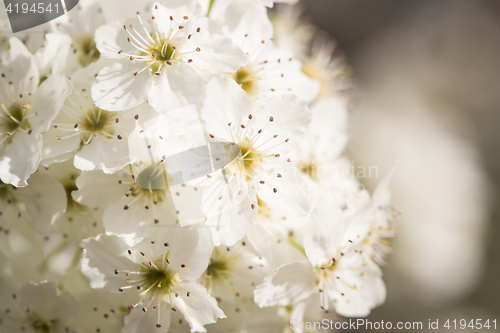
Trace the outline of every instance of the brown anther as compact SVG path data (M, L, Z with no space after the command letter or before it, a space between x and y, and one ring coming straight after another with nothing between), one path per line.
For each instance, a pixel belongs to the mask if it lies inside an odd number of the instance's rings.
M117 135L117 138L120 140L122 140L122 136L121 135Z
M254 209L255 209L255 204L251 204L251 208Z
M278 190L275 188L273 188L273 192L276 193L277 193Z
M141 251L140 254L143 256L145 256L145 253Z
M201 28L199 26L196 31L199 32L201 31Z
M272 122L274 121L274 117L272 116L270 116L269 121Z
M197 52L200 52L201 50L198 46L196 49Z
M245 125L242 124L241 127L243 129L245 129Z

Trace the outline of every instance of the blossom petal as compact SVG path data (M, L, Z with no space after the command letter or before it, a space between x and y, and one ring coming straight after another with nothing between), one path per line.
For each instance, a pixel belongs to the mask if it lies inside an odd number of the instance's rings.
M27 180L32 173L36 171L41 158L42 138L41 134L35 132L30 135L26 133L20 132L14 135L11 143L7 145L2 156L0 158L0 179L5 183L11 184L17 187L23 187L28 185Z
M37 172L30 177L28 187L18 189L15 197L26 205L26 210L25 214L28 214L30 221L38 232L42 234L47 234L54 231L56 224L65 212L67 203L66 193L62 184L47 174Z
M99 73L92 88L92 97L97 107L109 111L123 111L139 105L146 101L146 92L151 87L152 78L150 74L145 72L140 75L134 76L135 71L140 70L134 62L127 63L118 62L110 66L102 69Z
M314 266L319 267L324 264L330 263L333 257L329 257L337 254L337 250L344 244L341 243L346 226L342 211L338 208L327 205L323 205L318 207L312 212L310 221L304 237L304 248L309 260Z
M125 324L120 333L135 333L139 332L144 333L155 333L159 332L159 327L166 332L168 331L171 323L171 311L169 308L165 308L164 304L160 304L160 306L156 309L150 309L146 312L139 309L135 309L130 312L124 319ZM158 323L160 326L156 326ZM157 313L160 312L160 315Z
M266 307L278 305L283 306L294 304L307 299L316 291L315 282L316 277L313 268L309 262L305 261L300 261L295 263L285 264L281 266L263 280L256 288L254 292L254 301L261 307Z
M273 153L285 154L299 145L312 118L312 113L308 108L306 102L293 95L284 95L271 98L256 112L252 121L248 123L249 131L258 132L259 129L264 129L262 133L256 140L255 145L261 145L260 150L269 150ZM281 141L285 142L277 146L275 145ZM276 139L268 140L276 135Z
M202 78L188 65L177 64L163 70L160 76L154 77L151 87L147 90L148 103L155 108L158 113L164 113L193 104L199 107L203 101L206 88ZM146 72L137 76L146 76L150 74Z
M102 234L96 237L89 238L81 242L81 246L83 249L83 254L81 262L81 271L90 281L91 288L105 290L109 292L119 293L119 288L124 286L125 280L125 274L120 275L114 274L115 269L135 271L137 265L132 260L127 252L130 247L127 244L124 239L118 236Z
M40 132L46 132L49 128L51 123L58 114L67 96L71 93L72 85L68 79L61 74L56 74L51 76L39 86L31 101L31 107L28 114L33 114L38 110L38 115L33 116L30 120L30 124L33 130Z
M184 282L172 290L179 295L173 299L174 307L178 308L184 315L191 327L191 332L206 332L204 325L216 322L218 318L225 318L223 311L219 308L215 299L208 294L206 288L199 284L190 282Z

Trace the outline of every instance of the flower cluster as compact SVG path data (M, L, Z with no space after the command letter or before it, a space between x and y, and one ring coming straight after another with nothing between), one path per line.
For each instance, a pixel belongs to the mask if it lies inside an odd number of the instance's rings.
M298 321L365 316L385 301L385 288L380 268L390 250L388 239L394 235L388 186L390 175L384 177L372 196L360 186L343 151L347 142L348 70L342 58L335 54L335 44L309 24L302 22L298 10L286 4L273 7L273 0L221 0L103 1L84 0L73 10L25 38L1 38L0 87L0 332L286 332L291 318Z

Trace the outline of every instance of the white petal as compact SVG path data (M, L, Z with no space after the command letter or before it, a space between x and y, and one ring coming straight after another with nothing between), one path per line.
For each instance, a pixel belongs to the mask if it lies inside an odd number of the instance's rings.
M48 33L45 37L44 47L38 50L35 55L35 61L42 75L48 76L52 73L60 73L63 71L72 41L69 35L61 33Z
M31 102L31 107L28 114L34 114L37 110L40 114L30 117L30 125L34 131L43 132L47 131L49 128L51 123L58 114L67 96L71 93L72 87L71 82L61 74L56 74L51 76L41 84L33 95Z
M308 261L301 261L289 264L284 264L263 280L256 288L254 292L254 301L261 307L265 307L279 305L281 306L292 305L307 299L316 291L315 282L316 277L314 273L314 269Z
M337 254L337 250L344 245L342 242L346 226L342 211L336 207L323 205L318 207L312 212L311 217L304 239L304 248L309 260L314 266L319 267L332 261L333 256Z
M134 77L134 73L140 69L134 62L130 61L130 63L118 62L111 66L101 70L98 75L92 88L92 97L97 107L109 111L123 111L139 105L146 101L146 93L151 86L152 80L152 76L146 71Z
M205 84L200 76L188 65L176 64L164 69L159 77L157 76L153 78L151 87L147 91L148 103L155 108L158 113L164 113L193 104L199 107L203 101L205 94ZM147 76L151 74L146 71L137 76Z
M255 195L250 195L243 201L236 206L228 210L207 219L206 225L209 226L213 234L213 239L216 246L222 245L231 246L235 244L244 237L251 224L257 218L258 210L257 200ZM251 208L252 204L254 205L254 209Z
M256 141L255 145L262 144L261 151L271 149L271 153L278 153L283 154L295 148L301 142L307 128L311 121L312 115L305 102L292 95L283 95L270 98L256 113L252 121L248 123L249 130L256 132L260 129L265 129ZM274 135L277 135L276 139L270 140L266 143L263 143ZM272 149L277 143L285 142ZM283 141L289 138L288 143ZM273 122L269 121L272 116Z
M386 287L381 277L382 275L380 268L374 262L366 262L367 266L363 266L362 270L349 268L338 272L338 276L343 283L337 283L334 291L332 288L325 287L325 292L327 292L331 300L336 300L333 304L337 313L346 317L364 317L370 314L371 309L382 304L385 300L386 296ZM364 264L360 261L360 265ZM345 294L342 297L341 293Z
M137 17L131 18L122 18L120 20L107 24L101 26L95 30L95 40L96 46L102 57L106 58L115 59L123 58L123 55L118 54L118 52L123 49L125 53L136 49L126 40L131 36L123 29L124 25L128 26L131 24L139 28L141 25ZM143 16L143 21L147 26L149 28L147 21ZM131 14L135 14L135 12L131 10ZM141 28L140 32L144 33Z
M157 309L149 308L147 312L144 312L140 309L133 309L124 319L125 324L120 333L158 333L161 328L161 332L165 331L165 332L169 331L171 320L171 309L165 306L165 303L162 302ZM159 327L155 326L158 324L162 326ZM158 312L160 312L160 317L158 313Z
M46 281L39 284L29 283L24 285L19 291L17 295L19 302L28 308L34 313L47 320L54 319L58 319L63 321L74 316L77 312L78 305L75 299L67 292L60 292L57 288L55 283Z
M287 216L305 216L311 209L310 205L311 199L308 192L305 190L307 186L304 180L304 175L290 163L285 162L277 165L266 170L258 170L256 178L265 182L265 184L259 187L257 193L261 199L271 205L272 209Z
M119 180L125 175L121 173L112 175L107 175L100 171L94 171L90 172L82 172L80 176L76 179L76 185L79 189L71 193L75 201L92 208L103 208L121 199L128 190L129 186L126 184L119 184Z
M227 123L231 122L238 132L241 130L240 125L248 121L248 116L254 109L253 104L248 98L246 94L238 85L234 80L225 77L217 76L210 81L207 86L207 99L201 112L201 115L206 125L207 132L225 140L236 140L233 136L231 128Z
M80 146L80 137L76 136L65 138L64 137L68 132L63 131L57 128L52 128L48 131L43 133L42 161L41 162L42 165L47 166L54 163L62 162L74 157L74 153ZM65 139L58 140L58 135Z
M26 205L26 213L29 217L30 221L38 232L43 234L47 234L53 231L58 221L65 212L67 203L66 193L63 185L49 175L43 173L37 172L30 177L28 187L18 189L15 194L17 199Z
M273 37L273 27L268 17L267 10L261 6L252 3L234 2L227 7L225 14L225 21L228 32L236 45L242 47L245 52L255 51L252 49L261 44L261 40L268 41Z
M114 138L108 138L103 136L99 136L91 140L90 144L82 147L82 149L75 155L75 159L74 161L75 167L83 171L103 170L106 173L114 173L135 160L130 155L128 149L128 143L126 137L121 140Z
M168 250L170 251L169 259L174 269L179 269L179 277L184 280L193 281L200 277L207 268L213 249L213 245L210 231L206 228L174 227L176 228L164 228L164 232L168 235L161 238L162 242L169 242ZM185 268L181 268L181 265L185 265Z
M259 91L259 98L271 97L277 94L293 94L303 101L310 102L317 98L321 88L321 83L317 80L312 79L302 72L302 63L295 59L291 58L291 53L285 52L268 52L266 60L283 59L276 67L271 67L265 74L263 70L262 76L265 78L257 83ZM282 78L281 74L285 74Z
M122 196L119 200L108 205L103 214L103 221L106 231L114 233L123 236L129 244L134 244L146 237L151 237L156 231L158 227L165 227L175 225L176 218L175 209L172 202L169 198L159 202L155 205L152 200L148 201L141 200L131 204L134 199L133 196L128 197ZM154 222L157 218L158 223Z
M4 59L2 59L2 73L5 74L5 82L13 81L13 95L17 97L20 94L28 95L28 93L35 93L36 90L39 83L39 77L38 70L33 57L24 44L16 37L9 38L10 49L6 54ZM0 93L3 94L12 89L8 89ZM5 99L2 103L6 104Z
M209 296L206 289L201 285L196 283L184 282L172 290L177 293L179 296L173 299L174 306L184 314L185 318L189 323L191 327L191 332L206 332L204 325L216 322L218 318L225 318L223 311L217 306L217 302L213 297ZM190 294L189 298L187 295L188 291Z
M108 235L103 234L85 240L80 244L83 249L83 254L81 262L81 269L83 274L90 280L90 284L92 288L105 290L109 292L119 293L118 288L124 287L126 278L125 273L115 275L114 270L123 270L134 271L138 269L138 265L133 262L130 255L127 252L130 247L127 244L123 239L115 235Z
M245 53L240 48L233 44L232 40L230 38L221 36L216 34L210 34L206 31L203 30L195 35L182 47L188 50L195 50L198 46L201 50L188 55L193 61L191 64L200 73L205 71L213 74L217 74L236 71L245 64L247 57Z
M28 185L26 181L32 173L36 171L41 158L42 138L40 134L35 132L30 135L20 132L15 134L11 143L7 145L2 156L0 158L0 178L5 183L11 184L17 187L23 187Z

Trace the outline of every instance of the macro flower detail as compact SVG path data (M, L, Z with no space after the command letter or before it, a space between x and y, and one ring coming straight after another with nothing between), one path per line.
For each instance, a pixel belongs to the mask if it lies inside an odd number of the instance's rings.
M173 6L157 4L153 6L151 18L138 13L137 18L108 24L96 30L96 43L102 57L117 60L112 66L104 68L99 74L92 89L92 95L98 107L111 111L127 109L147 101L159 112L165 112L194 103L199 105L202 101L205 84L202 77L210 76L218 73L235 71L244 63L245 55L229 38L209 33L207 25L201 15L201 7L193 0L176 8L171 0Z
M68 326L68 322L76 315L78 308L78 304L74 298L67 292L62 292L57 289L54 282L45 281L39 284L29 283L22 286L19 290L12 293L9 302L2 304L2 315L0 315L0 330L7 332L77 332Z
M171 312L179 310L190 324L193 332L205 332L203 325L215 322L217 318L223 318L224 314L217 306L216 301L208 295L205 288L194 282L205 270L213 247L209 230L203 229L171 228L156 240L146 240L130 248L121 237L103 235L86 240L82 245L84 249L84 255L82 271L89 277L93 288L105 290L111 292L133 292L138 294L136 303L131 305L131 313L125 319L125 330L128 326L135 327L145 318L156 317L156 323L149 322L150 327L161 327L169 329ZM107 260L102 260L103 254L107 254Z
M231 180L241 187L245 187L251 197L256 198L256 194L264 201L274 205L278 210L282 209L292 214L305 215L308 211L306 200L302 200L300 191L287 191L287 185L299 187L304 186L301 176L291 164L287 154L300 143L306 127L310 121L311 115L305 103L291 95L273 97L266 102L264 106L259 107L251 102L244 91L240 90L233 80L221 78L214 78L208 85L207 89L209 97L202 112L202 119L205 121L210 140L217 140L227 142L233 142L240 147L242 156L238 158L226 167L226 173L233 176ZM221 92L229 92L230 98L222 99ZM221 181L223 176L218 176Z
M68 97L59 114L54 120L50 130L43 134L45 143L43 148L42 163L47 166L55 162L63 161L74 156L74 162L76 167L83 171L101 170L106 173L113 173L134 161L128 150L128 137L139 122L145 121L156 114L150 106L144 105L122 112L110 112L96 107L90 96L90 87L88 75L80 74L73 78L74 85L72 94Z
M282 333L310 331L303 323L346 324L346 317L364 317L385 301L386 291L381 269L392 250L390 239L396 236L397 209L392 205L389 187L394 168L382 178L372 194L363 187L372 183L355 171L360 161L351 161L349 109L352 104L350 70L333 40L306 19L297 0L80 0L78 4L46 5L7 4L7 13L0 11L0 259L0 333L100 333L209 332ZM10 34L8 21L28 19L28 14L53 19L35 28Z
M366 260L353 244L355 240L345 238L351 233L341 211L324 206L314 209L304 240L304 250L310 262L302 261L283 265L262 281L255 291L255 300L260 306L289 305L294 305L306 300L315 295L319 295L320 300L317 306L326 311L332 308L341 315L349 317L364 316L368 315L371 309L384 301L386 292L381 276L380 268L371 260Z
M64 100L71 90L71 82L61 75L53 75L39 86L39 75L33 57L22 43L14 37L9 40L11 48L0 70L1 74L0 83L1 114L0 127L0 178L4 182L20 187L27 186L27 179L37 168L41 158L42 137L41 133L47 131L51 122L55 118L61 107Z
M230 75L248 95L252 99L262 103L274 96L288 94L293 94L308 102L312 101L317 97L320 90L320 82L308 77L301 71L302 63L294 57L292 52L276 47L273 42L273 28L267 17L267 13L261 6L248 4L233 4L227 8L225 16L227 24L228 34L247 55L246 63L236 71Z

